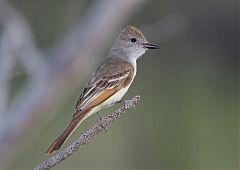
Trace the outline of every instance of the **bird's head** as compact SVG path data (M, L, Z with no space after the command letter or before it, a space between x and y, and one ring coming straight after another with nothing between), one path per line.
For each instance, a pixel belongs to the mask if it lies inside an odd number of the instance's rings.
M126 26L128 27L123 28L117 38L112 49L122 52L124 56L129 56L132 58L136 59L140 57L142 55L149 49L157 49L160 47L156 45L148 42L141 31L135 27L131 26Z

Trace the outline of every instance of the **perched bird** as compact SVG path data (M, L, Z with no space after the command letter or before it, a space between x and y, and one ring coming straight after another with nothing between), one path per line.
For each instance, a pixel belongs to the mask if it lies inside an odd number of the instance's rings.
M65 130L53 143L47 150L45 153L50 154L59 149L65 141L81 123L85 119L94 113L96 113L102 109L110 106L121 100L123 96L128 90L133 81L136 74L137 68L136 60L141 56L149 49L155 49L159 48L158 46L148 42L141 31L135 27L131 26L128 26L122 29L109 53L103 62L92 75L89 80L81 94L79 99L76 105L76 109L72 119L70 123Z

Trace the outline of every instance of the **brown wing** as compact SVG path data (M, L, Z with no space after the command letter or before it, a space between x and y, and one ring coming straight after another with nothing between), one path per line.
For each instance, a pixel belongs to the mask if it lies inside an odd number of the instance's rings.
M106 61L96 70L97 74L93 75L89 82L83 91L77 103L76 107L76 111L74 115L73 114L74 117L78 116L78 113L82 113L80 111L87 109L92 108L98 105L106 100L114 94L120 89L127 86L131 81L133 77L134 68L131 64L124 61L120 59L108 59L111 61ZM118 62L117 66L114 62ZM108 63L107 65L104 63Z

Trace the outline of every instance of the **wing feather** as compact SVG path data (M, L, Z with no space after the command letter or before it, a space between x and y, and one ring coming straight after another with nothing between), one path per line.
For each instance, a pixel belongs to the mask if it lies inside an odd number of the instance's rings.
M102 78L96 81L94 81L90 86L88 83L88 87L85 88L82 93L79 100L78 101L76 107L76 115L77 113L77 112L82 110L91 108L92 107L96 106L96 103L100 104L106 100L122 87L124 84L125 86L125 81L131 79L132 75L133 74L131 69L127 69L113 75L105 76Z
M134 67L132 64L121 59L116 57L107 57L104 61L97 69L91 77L80 96L80 97L76 105L76 111L74 115L74 117L81 113L83 110L90 109L94 108L96 105L100 104L106 100L122 88L125 87L131 83L134 76Z

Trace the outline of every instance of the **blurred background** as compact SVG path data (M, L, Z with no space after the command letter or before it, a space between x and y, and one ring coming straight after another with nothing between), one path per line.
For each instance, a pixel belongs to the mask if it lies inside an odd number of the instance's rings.
M107 54L120 30L127 25L133 25L141 29L149 41L160 45L162 49L149 51L138 61L138 74L131 88L124 98L129 99L135 95L141 95L141 101L135 109L131 110L110 126L107 133L102 133L80 149L77 153L61 163L54 169L162 169L166 170L175 169L187 170L214 169L239 170L239 121L238 94L239 16L239 0L170 0L166 1L144 0L46 0L39 1L33 0L0 0L0 169L31 169L49 156L43 154L56 137L62 132L69 122L73 114L75 105L83 87L90 75ZM95 115L85 121L64 145L63 149L81 134L96 123L99 116ZM104 116L120 106L102 111L100 115Z

